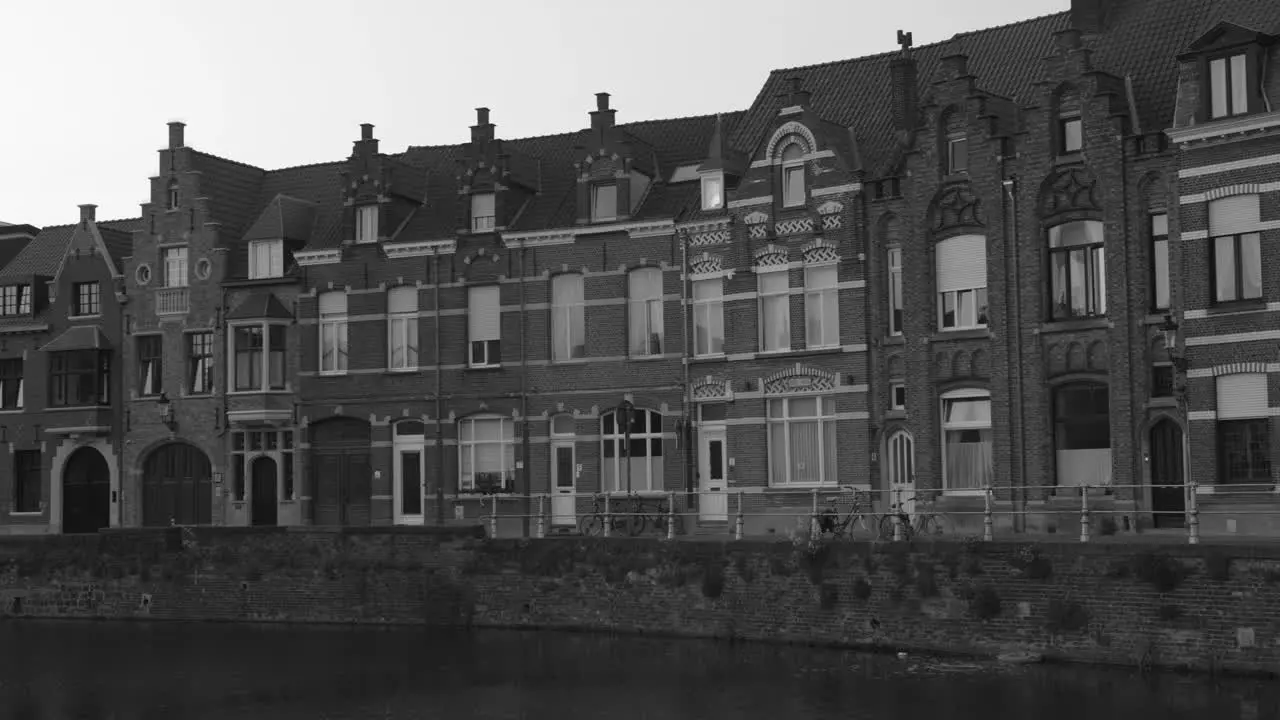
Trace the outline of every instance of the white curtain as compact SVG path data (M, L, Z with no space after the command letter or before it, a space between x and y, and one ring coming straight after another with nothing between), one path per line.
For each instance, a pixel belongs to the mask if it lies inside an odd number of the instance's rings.
M1094 448L1096 449L1057 450L1057 477L1059 486L1068 487L1111 485L1112 479L1111 448Z
M789 280L788 271L779 271L760 273L758 277L758 289L760 308L761 338L761 350L766 351L791 349L789 319L790 311Z
M554 277L552 284L552 304L553 310L552 347L553 359L560 360L585 357L585 328L584 283L582 275L564 274Z
M630 353L637 356L657 355L662 353L663 338L664 334L662 298L663 286L662 270L655 268L642 268L632 272L629 279L630 311L629 327Z
M806 345L812 348L839 346L839 314L837 285L838 281L837 266L829 266L806 268L805 277L806 294L805 301L806 323Z
M416 367L418 362L418 291L416 287L394 287L388 294L390 365L391 369L403 369Z
M991 431L987 430L950 430L946 432L946 477L948 489L955 490L981 489L993 484L994 476Z
M693 286L695 336L695 355L707 355L723 353L724 334L723 319L723 281L718 279L694 281Z

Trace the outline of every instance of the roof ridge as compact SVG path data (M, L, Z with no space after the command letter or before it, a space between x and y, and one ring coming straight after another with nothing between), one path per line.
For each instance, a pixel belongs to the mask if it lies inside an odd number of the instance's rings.
M293 165L277 168L265 169L264 172L269 173L276 173L285 171L319 167L329 165L335 165L346 164L348 160L336 160L332 161L326 161Z
M625 130L636 125L697 120L707 118L713 118L717 115L726 115L741 114L745 116L750 110L744 109L699 114L667 118L653 118L641 120L635 120L615 125L616 128ZM505 143L522 142L538 140L544 140L577 135L590 128L580 128L576 130L551 134L509 138L505 137L495 138ZM415 151L466 147L470 142L433 145L409 145L404 153L395 153L395 155L403 155L410 151Z
M1062 15L1068 15L1070 11L1059 11L999 25L961 32L941 40L912 47L912 51L946 45L953 42L957 39L1031 23ZM900 54L903 50L899 49L807 65L775 69L770 71L770 76L785 73L810 70L842 64L876 59Z
M192 148L193 153L212 159L251 169L257 170L260 172L268 172L265 169L251 164L217 155Z

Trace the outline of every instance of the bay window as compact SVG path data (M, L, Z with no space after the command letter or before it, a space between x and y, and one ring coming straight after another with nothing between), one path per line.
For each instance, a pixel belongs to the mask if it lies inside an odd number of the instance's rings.
M1226 485L1272 484L1270 437L1269 389L1266 373L1234 373L1216 377L1216 410L1218 451L1218 483Z
M388 369L395 371L409 371L416 370L418 366L418 335L419 325L418 318L419 300L417 287L412 286L393 287L388 293Z
M461 419L458 424L459 466L459 492L482 492L487 493L511 490L514 477L515 460L514 421L510 418L491 416L479 416Z
M71 407L103 405L110 405L111 351L95 349L50 352L49 364L50 406Z
M769 476L771 486L836 484L838 479L837 470L837 443L835 399L830 397L798 397L767 400Z
M993 484L994 476L990 396L984 391L960 390L942 395L943 467L943 486L949 492L960 494L981 492Z
M831 348L839 346L838 270L836 265L805 267L805 293L806 347L811 348Z
M347 297L345 291L331 291L320 294L318 302L320 331L320 374L344 374L348 368Z
M560 361L585 358L585 313L584 280L582 275L567 273L555 276L552 280L552 297L551 340L553 360Z
M694 351L695 355L702 356L724 354L723 280L719 278L693 281Z
M1055 428L1056 474L1058 487L1068 487L1110 485L1112 481L1112 455L1111 451L1109 389L1105 384L1088 383L1064 386L1055 391L1053 405Z
M231 371L234 391L244 392L285 389L285 378L286 327L282 324L264 323L248 325L235 325L231 327L233 364Z
M1053 321L1100 316L1107 313L1104 232L1100 221L1074 221L1057 225L1049 229L1050 291L1051 317Z
M609 493L663 491L663 453L662 416L658 412L641 408L631 408L629 421L621 411L612 411L603 415L601 421L602 440L601 491Z
M949 238L937 243L935 251L937 288L938 292L938 326L940 330L972 329L986 327L988 322L986 237L979 235L963 235Z
M629 280L629 340L630 356L635 357L657 356L663 353L665 329L663 298L663 272L657 268L640 268L630 272Z
M760 339L760 351L787 351L791 350L790 327L790 297L789 274L785 266L778 269L764 268L758 271L758 284Z

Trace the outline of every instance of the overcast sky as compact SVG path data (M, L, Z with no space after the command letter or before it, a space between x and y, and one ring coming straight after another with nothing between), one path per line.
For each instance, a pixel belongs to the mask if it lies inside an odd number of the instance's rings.
M188 146L269 169L345 158L363 122L373 123L383 151L398 152L407 146L465 142L477 107L489 106L500 137L513 138L577 130L587 125L596 92L609 91L620 122L746 109L771 71L894 50L898 28L913 32L916 45L944 40L956 33L1066 10L1071 0L892 0L637 0L504 0L441 2L437 0L214 0L210 2L69 0L53 2L11 0L0 5L0 27L5 27L0 133L0 221L44 226L76 222L81 203L96 203L100 220L137 217L158 163L156 151L167 143L166 121L184 120Z

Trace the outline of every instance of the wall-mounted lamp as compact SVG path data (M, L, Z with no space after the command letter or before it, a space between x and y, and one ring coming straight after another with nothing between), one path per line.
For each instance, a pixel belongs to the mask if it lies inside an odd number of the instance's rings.
M166 394L162 392L156 401L157 410L160 421L171 431L175 430L177 426L172 405Z

